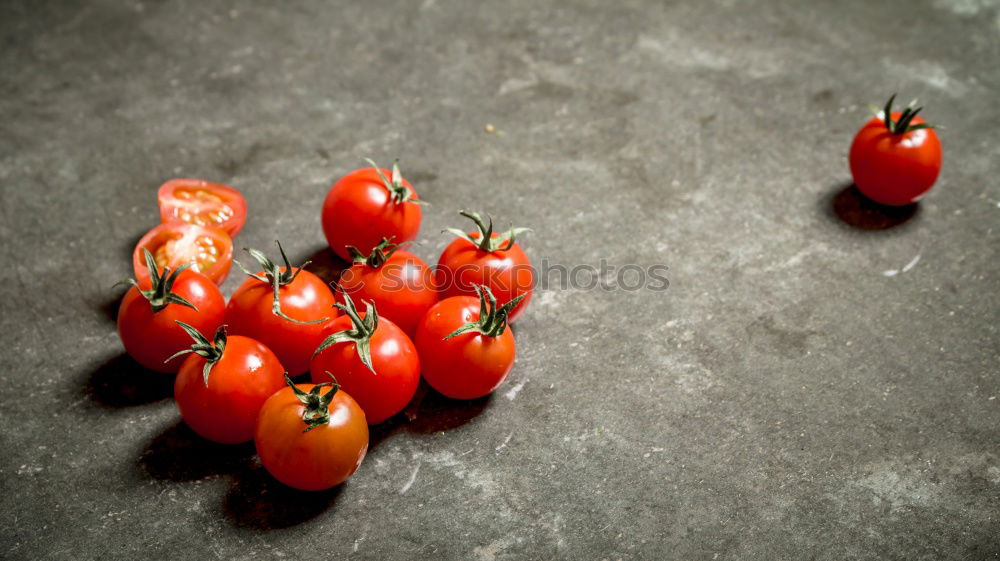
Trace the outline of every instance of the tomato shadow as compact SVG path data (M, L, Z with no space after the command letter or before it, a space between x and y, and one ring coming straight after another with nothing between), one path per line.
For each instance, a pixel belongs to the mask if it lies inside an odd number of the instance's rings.
M84 384L83 393L96 405L103 408L125 408L153 403L172 397L175 376L150 370L140 365L127 354L123 353L102 364L87 376Z
M214 443L203 438L190 429L183 421L178 421L153 438L141 453L138 461L139 467L144 474L152 479L177 482L195 481L221 475L237 473L245 469L253 460L255 450L252 442L236 445L226 445Z
M864 196L852 182L836 186L832 194L827 196L828 201L824 201L824 205L830 214L843 223L853 228L868 231L885 230L900 226L908 222L919 214L921 208L919 203L902 206L890 206L879 204Z
M324 247L316 250L307 257L298 260L292 259L293 266L297 266L307 261L311 262L305 269L316 275L326 283L332 287L337 281L342 273L350 264L344 261L339 257L328 247Z
M335 503L347 482L325 491L302 491L287 487L275 479L256 461L254 465L246 468L238 473L223 502L223 514L238 527L265 530L288 528L310 520L330 509Z
M458 400L449 398L437 392L421 380L417 393L403 412L404 418L408 421L405 426L407 430L421 434L426 434L451 430L455 429L471 421L481 414L492 400L492 393L480 398L469 400Z

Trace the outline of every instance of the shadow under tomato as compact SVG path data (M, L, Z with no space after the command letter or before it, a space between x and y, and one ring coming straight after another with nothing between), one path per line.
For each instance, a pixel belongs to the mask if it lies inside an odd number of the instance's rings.
M328 510L335 503L343 488L349 481L325 491L301 491L286 486L276 480L262 466L256 464L240 472L224 498L223 514L237 526L265 530L287 528L309 520Z
M429 387L422 379L416 395L404 412L408 421L406 425L407 430L418 433L425 434L450 430L457 428L471 421L484 411L492 399L492 394L480 398L469 400L459 400L448 398Z
M169 427L150 441L139 457L139 466L145 474L154 479L179 482L199 480L215 476L240 472L252 461L255 450L252 442L235 445L226 445L214 443L203 438L190 429L182 420Z
M332 288L337 281L344 270L349 267L349 264L341 259L328 247L324 247L311 253L308 257L297 260L291 257L292 265L296 267L307 261L311 262L305 269L316 275Z
M919 202L903 206L890 206L879 204L864 196L852 182L836 186L832 196L828 196L829 204L825 205L834 216L843 223L854 228L869 231L884 230L899 226L907 222L919 214L920 208Z
M140 365L124 353L105 362L85 378L83 392L97 406L108 408L121 408L149 404L172 397L175 376L150 370Z

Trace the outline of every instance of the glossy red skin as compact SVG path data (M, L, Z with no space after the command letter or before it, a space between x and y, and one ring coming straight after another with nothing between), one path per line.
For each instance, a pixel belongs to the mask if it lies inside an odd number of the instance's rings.
M234 213L230 218L212 225L226 231L231 237L235 237L245 224L247 213L247 204L243 195L237 190L227 185L194 179L173 179L163 184L158 191L158 201L162 224L183 221L179 214L179 208L187 202L178 200L175 194L177 189L182 188L205 190L220 198ZM199 211L214 208L216 204L204 204L194 205Z
M384 264L376 269L365 264L354 264L341 275L335 295L338 302L343 303L343 291L347 292L355 302L368 301L374 302L380 318L388 318L411 337L415 334L417 325L424 314L438 299L438 295L434 288L434 279L432 271L422 259L407 251L399 250L392 254Z
M476 295L474 284L487 285L501 306L523 293L524 299L513 309L508 318L510 322L516 320L525 310L532 297L535 281L534 273L530 260L516 242L509 250L490 253L481 251L477 246L464 239L458 238L446 247L439 259L435 274L435 282L441 300L451 297L463 295ZM473 239L479 239L480 233L469 233ZM499 235L493 234L493 239Z
M341 387L355 399L364 411L369 424L379 424L401 411L411 400L419 383L420 371L420 362L416 349L408 336L390 320L379 316L379 324L370 341L371 355L374 373L363 364L357 354L355 343L351 342L336 344L317 355L310 364L311 379L314 383L331 382L326 372L333 373ZM353 329L350 318L344 315L327 325L327 334Z
M210 337L222 323L225 309L225 301L217 285L205 276L190 270L180 273L171 290L194 305L197 310L171 303L155 314L148 300L134 286L127 291L119 307L117 320L118 332L127 353L140 364L146 368L160 372L171 373L177 372L182 362L181 358L164 364L167 358L179 351L190 348L192 342L190 337L175 321L182 321ZM139 282L143 290L151 289L149 276Z
M506 329L499 337L489 337L479 333L471 332L449 339L443 339L460 327L479 319L480 304L477 297L459 296L443 300L430 309L422 320L417 332L415 343L421 362L422 374L426 382L439 393L454 399L474 399L490 394L506 379L514 363L516 352L516 345L511 329Z
M895 206L911 204L921 199L932 187L939 175L942 163L942 153L940 141L933 129L923 129L900 135L892 135L881 119L873 118L862 127L855 137L850 150L849 161L855 185L864 195L878 203ZM924 124L924 120L916 116L911 124ZM893 120L898 120L900 113L892 113Z
M369 434L364 412L346 391L339 390L329 405L330 419L328 423L305 432L307 425L303 420L304 406L287 386L269 398L260 411L254 435L257 451L263 465L273 477L284 484L300 490L317 491L334 487L353 475L366 455L369 439ZM301 390L308 392L315 386L310 384L298 384ZM325 394L328 390L320 390Z
M250 337L263 343L276 354L291 377L307 372L312 355L324 338L324 323L309 325L296 324L274 315L272 311L273 299L273 286L254 278L248 278L231 296L225 312L225 320L229 333ZM282 313L299 321L314 321L325 317L332 319L338 315L333 294L324 281L309 271L302 270L291 284L280 287L279 296Z
M253 436L258 413L266 400L285 385L284 368L276 356L264 345L252 339L239 336L229 336L222 357L211 369L207 387L204 381L203 370L205 359L192 353L185 358L175 381L174 394L177 406L186 424L200 436L217 443L234 444L249 441ZM205 334L208 339L213 334Z
M418 235L422 217L420 205L414 202L395 203L374 168L365 168L347 174L332 186L325 199L322 210L322 226L331 249L344 260L352 261L346 245L352 245L366 255L385 237L398 244L414 240ZM382 169L384 176L391 178L391 171ZM405 179L401 182L407 186L411 186ZM420 199L414 192L413 198Z
M149 275L142 249L145 248L155 255L157 249L172 239L187 236L193 239L210 239L218 250L218 260L206 270L198 270L197 264L191 268L204 274L218 285L222 284L228 275L232 262L232 239L225 231L212 227L204 227L182 222L157 225L143 236L137 244L133 252L133 267L137 281L149 280ZM189 261L186 256L173 256L166 265L172 269Z

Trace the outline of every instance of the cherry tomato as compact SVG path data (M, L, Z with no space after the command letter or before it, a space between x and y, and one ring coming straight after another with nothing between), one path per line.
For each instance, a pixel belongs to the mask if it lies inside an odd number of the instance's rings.
M355 398L364 411L369 424L379 424L399 412L411 401L419 382L420 363L416 349L407 335L391 321L380 317L375 306L369 304L366 314L358 314L350 297L345 296L346 305L337 304L347 314L326 325L328 336L317 349L310 365L311 376L314 383L328 379L326 372L336 372L341 386Z
M317 491L334 487L349 478L358 469L366 454L370 438L364 412L350 395L334 384L325 394L321 391L330 384L305 384L297 386L286 378L287 386L274 394L264 403L257 420L254 436L257 452L265 469L276 479L286 485L300 490Z
M419 325L415 341L421 363L423 377L430 386L443 395L456 399L473 399L492 393L506 378L514 363L516 352L515 340L507 325L509 310L516 306L519 298L499 307L488 288L476 286L479 297L457 296L440 301L429 310Z
M253 436L256 420L261 407L268 398L284 386L283 368L277 357L264 344L246 337L226 335L225 326L220 327L215 335L214 342L210 342L190 326L181 324L195 342L187 352L193 353L182 362L175 382L174 393L177 406L186 424L200 436L217 443L234 444L249 441Z
M531 298L535 282L534 270L528 257L515 241L515 236L527 228L512 228L501 234L493 233L492 218L486 225L478 213L463 211L459 213L474 221L480 231L467 234L461 230L449 228L458 238L446 247L439 259L435 274L435 283L441 300L454 296L476 294L475 285L486 285L495 296L499 304L503 305L519 296L523 296L518 306L510 313L509 321L514 321L526 308ZM482 240L491 240L487 244Z
M222 184L193 179L173 179L163 184L158 191L158 199L162 223L184 222L202 226L212 226L224 230L233 238L243 228L247 214L246 200L240 192L233 188Z
M148 278L149 274L145 266L142 250L147 249L153 254L156 265L161 271L164 266L174 269L183 264L190 263L192 270L202 273L220 286L230 271L232 256L232 241L229 235L220 229L184 223L159 224L145 234L137 244L133 254L133 266L138 280L142 281Z
M421 317L437 300L437 293L434 289L434 279L432 271L422 259L383 238L367 258L355 249L354 264L341 274L335 296L340 304L344 303L343 293L347 293L356 300L370 301L378 308L380 317L389 319L411 336L415 333L416 327Z
M342 178L333 185L327 195L322 208L322 224L325 235L332 250L343 259L350 261L351 256L346 246L352 246L367 255L384 237L394 239L398 244L414 240L419 232L422 216L419 199L412 187L400 174L398 166L394 164L392 172L379 168L369 160L373 167L353 171Z
M278 244L285 266L280 268L258 250L247 250L260 264L263 270L257 273L246 273L251 276L240 285L231 297L225 312L225 321L232 333L253 338L265 344L275 353L292 377L308 370L311 357L325 336L323 324L337 315L334 296L324 281L301 267L292 267Z
M891 113L893 96L879 115L866 123L855 136L850 150L849 161L855 185L863 194L876 202L887 205L907 205L918 201L931 189L940 172L942 163L942 151L940 142L935 132L922 118L914 116L921 108L914 109L912 105L902 112Z
M156 372L175 373L180 366L180 361L165 363L167 358L190 346L190 338L176 322L181 321L203 332L212 333L220 326L223 320L225 301L218 287L204 275L190 270L186 264L175 270L166 269L160 274L157 270L152 255L146 250L145 255L148 266L153 273L141 281L128 280L134 285L125 295L119 308L117 319L118 332L127 353L141 365Z

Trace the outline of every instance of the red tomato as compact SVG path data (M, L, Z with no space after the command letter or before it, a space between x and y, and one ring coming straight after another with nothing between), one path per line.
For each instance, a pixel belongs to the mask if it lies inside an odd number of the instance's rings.
M364 412L348 393L338 389L336 384L324 394L320 393L329 383L295 385L286 378L288 386L271 396L261 409L254 434L257 452L265 469L276 479L286 485L300 490L317 491L333 487L343 482L357 470L365 456L368 448L369 434Z
M433 273L423 260L411 253L401 249L384 238L367 257L358 252L354 258L355 263L341 274L335 296L340 304L344 303L343 292L349 294L353 299L372 302L378 308L380 317L390 319L410 336L414 334L418 323L423 314L437 301Z
M441 394L454 399L474 399L491 393L505 380L513 365L516 353L515 340L510 330L506 329L508 312L517 304L517 299L500 307L487 288L476 287L480 297L460 296L441 300L429 310L420 323L415 341L422 367L422 375L429 385Z
M462 295L476 295L475 285L486 285L495 296L499 304L503 305L519 296L524 296L519 305L510 313L509 321L514 321L526 308L531 298L535 282L534 270L529 259L519 245L514 242L516 235L528 228L512 228L501 234L493 233L492 218L486 225L478 213L462 211L461 215L473 220L481 231L467 234L460 230L451 228L447 230L459 237L445 248L435 270L435 283L441 299ZM484 243L487 238L490 242Z
M202 332L211 333L219 327L223 320L225 301L218 287L204 275L188 269L186 264L175 270L165 269L162 274L155 271L152 255L146 250L147 265L154 271L151 279L148 272L145 279L140 281L128 280L134 285L125 295L119 308L117 320L118 332L127 353L141 365L152 370L169 373L177 372L181 361L165 362L167 358L190 346L190 338L176 322L183 322Z
M232 295L225 312L225 320L232 333L253 338L265 344L275 353L292 377L308 370L311 357L324 338L323 323L337 315L334 296L324 281L301 267L292 268L282 249L280 250L286 266L280 268L259 251L250 249L249 253L259 262L263 270L255 274L247 272L250 276Z
M184 222L202 226L212 226L224 230L233 238L243 228L247 214L247 204L242 194L234 188L221 184L193 179L173 179L163 184L158 191L158 199L162 223Z
M183 264L190 263L193 270L204 274L218 285L222 284L229 272L232 260L232 240L228 234L220 229L184 223L159 224L145 234L137 244L133 254L133 265L137 278L140 282L148 278L149 274L145 266L142 250L147 249L153 254L156 265L161 271L164 266L174 269Z
M855 136L850 150L849 161L855 185L866 196L879 203L887 205L907 205L918 201L931 189L941 171L942 153L940 142L934 130L915 114L921 109L911 106L899 114L891 112L894 95L879 116L868 121Z
M422 216L418 196L409 183L400 175L398 165L394 164L392 172L378 167L369 160L373 167L353 171L342 178L333 185L327 195L322 208L322 223L325 235L332 250L343 259L350 261L351 256L346 246L353 246L367 255L384 237L394 239L398 244L414 240L419 232Z
M369 304L367 314L359 315L348 295L345 305L338 305L347 313L325 326L329 335L317 349L310 366L313 383L328 379L326 372L336 372L341 386L356 399L364 411L369 424L378 424L398 413L409 403L415 393L420 378L420 363L417 352L408 336L390 320L380 318L375 306Z
M226 335L225 326L219 327L213 343L189 326L180 324L196 342L187 352L193 353L183 361L175 381L174 394L177 406L186 424L199 435L211 441L226 444L234 444L248 441L252 438L257 417L261 407L268 398L284 386L283 368L277 357L264 344L246 337Z

